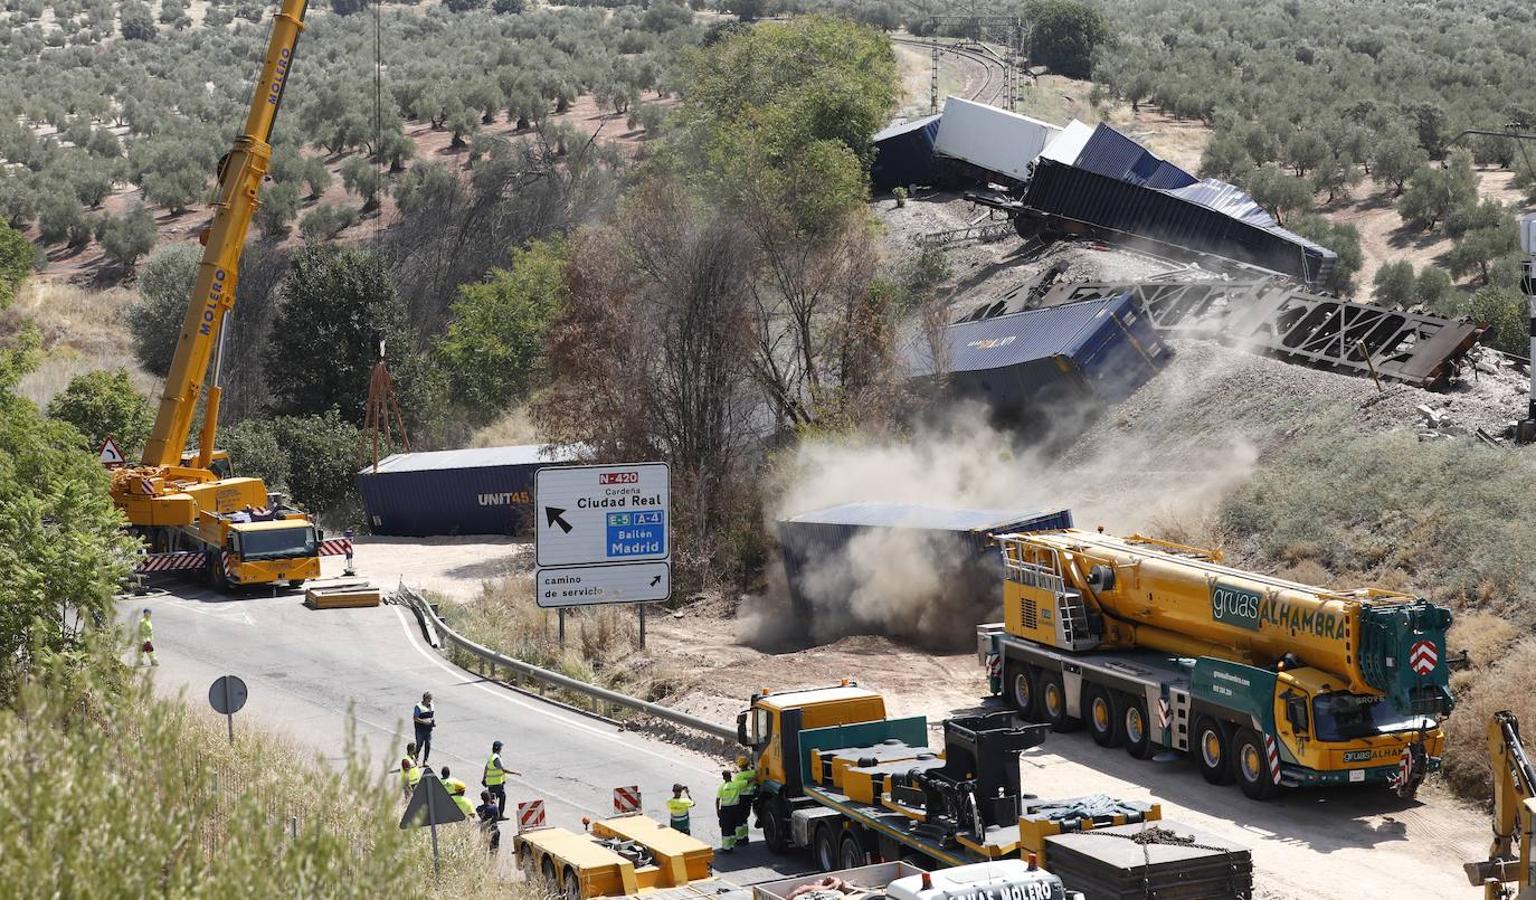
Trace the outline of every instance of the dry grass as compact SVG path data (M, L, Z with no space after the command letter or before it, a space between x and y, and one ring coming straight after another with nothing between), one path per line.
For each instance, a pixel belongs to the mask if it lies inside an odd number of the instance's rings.
M1536 639L1524 638L1498 657L1498 661L1458 677L1464 688L1458 692L1458 707L1446 721L1447 747L1444 756L1443 776L1452 789L1465 796L1486 801L1491 798L1492 777L1486 737L1486 730L1493 712L1510 709L1524 724L1528 733L1536 724L1536 693L1529 689L1531 672L1536 669ZM1482 637L1490 637L1497 630L1484 626Z
M627 606L592 607L567 610L565 647L560 646L557 611L538 608L533 601L532 576L525 574L483 584L480 596L468 604L442 603L444 616L450 626L472 640L511 657L583 681L646 699L659 699L668 687L668 679L656 677L656 661L638 647L638 620L635 610ZM469 668L478 669L478 660L465 654L453 660ZM573 693L560 699L584 707L591 701Z
M33 279L22 288L16 307L17 315L33 324L41 333L44 355L37 369L22 379L17 388L18 394L42 406L66 387L75 376L98 370L123 368L130 372L135 386L143 394L153 399L160 391L160 380L142 371L134 354L126 320L127 309L137 298L137 293L119 288L102 291L94 291L69 284Z
M533 422L527 407L524 403L503 413L494 421L475 431L470 440L470 447L492 447L539 444L544 443L544 439Z

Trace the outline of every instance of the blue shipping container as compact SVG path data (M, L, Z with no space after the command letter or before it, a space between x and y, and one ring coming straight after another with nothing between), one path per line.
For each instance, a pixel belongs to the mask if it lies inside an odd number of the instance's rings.
M992 543L992 535L1074 527L1070 510L1039 511L931 506L921 504L864 502L843 504L802 514L778 521L775 529L792 601L799 621L815 634L815 610L826 611L827 602L847 597L853 582L863 576L845 553L856 538L899 533L917 538L919 545L944 557L935 564L944 566L947 574L961 583L945 583L948 588L970 596L975 621L958 623L961 634L995 614L1002 601L1003 568L999 549ZM892 623L897 631L903 623Z
M517 446L396 454L360 471L356 477L372 533L398 536L515 535L532 522L530 515L535 473L541 467L560 464L565 458L544 445Z
M897 187L933 184L934 146L942 115L934 115L910 122L892 125L878 133L872 139L875 153L871 169L871 186L876 193L888 192Z
M928 350L914 354L910 361L914 376L928 380L940 371L945 391L953 397L985 400L1000 419L1011 421L1051 417L1053 406L1075 407L1085 403L1115 403L1127 397L1162 369L1172 354L1128 292L1117 296L1048 308L1030 310L948 326L943 332L945 359L936 367Z

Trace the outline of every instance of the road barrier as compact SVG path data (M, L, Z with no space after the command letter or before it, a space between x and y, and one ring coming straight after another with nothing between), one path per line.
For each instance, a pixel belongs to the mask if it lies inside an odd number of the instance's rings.
M546 819L543 800L534 800L518 804L516 808L518 827L519 832L533 828L543 828L546 824Z
M734 744L737 738L735 729L685 713L584 682L507 656L482 646L456 633L445 624L425 598L402 583L392 597L393 601L409 607L418 615L434 647L446 642L488 663L492 670L503 667L533 680L589 697L595 705L607 704L633 710Z
M616 787L613 792L613 807L616 815L627 815L641 812L641 793L638 786L627 786L625 787Z

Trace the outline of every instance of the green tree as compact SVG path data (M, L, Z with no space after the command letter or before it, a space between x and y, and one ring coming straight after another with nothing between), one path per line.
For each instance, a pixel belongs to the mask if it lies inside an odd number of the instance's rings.
M162 249L147 261L140 272L137 285L139 295L128 311L128 323L137 359L142 367L152 375L163 378L169 371L186 313L201 256L201 249L194 244L180 243Z
M1511 220L1502 224L1478 227L1465 232L1455 243L1446 260L1450 269L1459 276L1476 272L1485 286L1491 282L1490 266L1498 259L1519 250L1518 233L1514 222Z
M444 4L451 12L461 13L485 7L487 4L487 0L445 0Z
M157 31L152 12L148 6L139 0L130 0L121 6L119 13L119 29L124 39L150 41L156 37Z
M368 5L368 0L331 0L331 8L334 13L339 16L346 16L366 10Z
M1483 337L1484 342L1503 352L1523 357L1529 354L1530 346L1528 301L1518 291L1490 287L1481 289L1471 297L1469 308L1472 318L1488 324L1489 330Z
M1444 314L1451 314L1454 286L1451 276L1442 269L1427 265L1419 274L1415 287L1415 297L1418 303L1423 304L1427 309Z
M343 420L338 410L333 408L319 415L283 416L267 419L250 419L221 431L221 443L240 464L242 473L259 476L274 490L286 493L303 509L340 518L358 508L355 477L360 429Z
M1354 277L1364 265L1364 256L1358 231L1352 224L1336 223L1323 216L1315 214L1307 214L1296 217L1287 223L1287 227L1302 236L1334 251L1338 255L1335 265L1322 287L1339 296L1351 296L1355 291Z
M1392 307L1412 305L1416 296L1416 282L1413 264L1405 260L1386 263L1378 270L1373 280L1373 299L1376 304Z
M1443 166L1428 165L1421 168L1410 177L1405 191L1398 200L1397 209L1404 220L1431 229L1458 211L1474 206L1478 203L1477 177L1472 165L1470 154L1459 152L1452 155Z
M144 172L142 176L142 186L146 199L154 204L163 206L174 215L181 215L192 205L206 195L208 177L193 158L185 157L174 164Z
M92 454L82 451L82 434L67 423L43 416L33 403L14 394L16 382L36 364L40 342L35 330L30 330L0 349L0 548L0 591L6 599L0 605L0 699L9 699L42 655L79 648L81 622L108 622L114 610L113 596L131 569L132 544L119 531L120 516L107 495L107 476Z
M320 204L305 214L299 223L300 231L305 240L316 241L329 240L358 221L358 213L354 208L325 204Z
M106 216L99 221L96 230L96 237L105 252L106 257L124 269L131 269L138 260L152 249L158 236L154 217L140 202L119 216Z
M1256 202L1273 213L1277 220L1283 220L1288 213L1307 210L1312 206L1313 193L1311 184L1304 179L1287 173L1274 164L1266 164L1255 168L1246 175L1243 184Z
M90 241L91 229L74 197L54 194L44 198L40 205L38 219L40 235L45 243L57 243L64 242L73 247L83 246Z
M37 250L24 234L4 223L0 223L0 310L6 309L13 303L17 291L24 280L31 275L38 261Z
M255 216L255 221L264 236L268 238L280 238L288 232L289 225L297 214L300 202L298 186L294 183L280 182L267 187L263 192L260 206Z
M372 163L360 156L355 156L348 159L342 164L340 172L343 184L347 191L357 195L364 201L362 211L366 213L379 208L378 191L380 183L379 173Z
M357 250L308 244L294 254L288 274L279 288L280 306L269 343L267 379L275 409L283 415L319 414L335 406L347 422L361 422L371 369L377 361L380 341L386 341L390 359L399 376L400 362L411 356L412 342L406 327L406 313L382 264L374 255Z
M311 201L317 200L331 184L332 178L329 170L322 159L312 156L301 156L294 166L296 181L307 186L308 192L305 199Z
M438 342L438 349L447 366L455 396L486 418L526 398L542 352L546 330L563 307L566 294L564 247L559 244L536 242L525 250L514 250L509 268L493 270L483 282L460 286L448 331Z
M1403 193L1405 183L1413 174L1425 166L1429 157L1411 135L1401 129L1391 129L1377 142L1370 160L1372 175L1378 182L1390 185L1395 195Z
M722 0L720 7L723 11L735 15L742 22L753 22L762 16L767 8L767 0Z
M70 424L85 438L80 448L94 453L107 437L113 437L127 456L134 456L141 449L153 423L149 403L133 386L127 371L120 368L114 371L97 370L74 377L64 391L54 396L48 405L47 412L50 417Z
M492 7L494 12L501 14L519 14L523 12L525 4L523 0L493 0Z
M1034 0L1025 7L1025 16L1029 23L1030 56L1059 74L1075 78L1089 78L1092 74L1094 50L1111 36L1110 29L1102 14L1092 6L1070 0Z

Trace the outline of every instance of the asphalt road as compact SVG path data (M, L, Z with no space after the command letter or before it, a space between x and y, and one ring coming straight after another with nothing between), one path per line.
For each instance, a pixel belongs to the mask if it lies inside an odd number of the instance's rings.
M424 690L433 692L438 723L429 762L434 768L447 766L476 793L492 740L504 740L503 763L524 774L508 779L508 806L535 798L544 800L549 824L579 829L581 816L611 816L613 788L626 785L640 786L645 814L665 820L665 800L676 781L690 786L700 805L693 819L694 834L718 847L719 836L712 809L722 761L620 730L613 725L486 681L452 665L426 644L414 617L399 607L314 611L304 607L298 594L228 598L196 585L171 583L172 594L120 604L119 615L127 621L143 607L151 608L160 665L154 672L157 690L168 695L184 692L194 707L207 711L207 687L222 674L238 675L249 685L249 703L235 718L235 730L254 723L281 732L331 764L343 764L349 717L364 753L382 769L392 767L411 733L410 712ZM717 856L717 869L745 883L782 877L810 869L809 861L797 857L775 858L756 842L743 852Z

